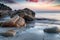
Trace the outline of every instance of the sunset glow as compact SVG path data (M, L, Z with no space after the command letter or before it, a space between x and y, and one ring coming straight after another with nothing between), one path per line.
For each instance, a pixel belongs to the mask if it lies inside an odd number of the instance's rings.
M18 0L17 3L11 4L5 4L11 7L13 9L18 9L29 8L35 10L60 10L60 6L56 6L60 4L56 3L54 2L56 1L44 1L42 2L41 0L37 2L32 2L34 1L30 2L29 2L25 0L23 2Z
M28 8L39 10L60 10L60 6L56 6L53 4L41 3L30 3L28 4L24 4L21 6L26 6Z

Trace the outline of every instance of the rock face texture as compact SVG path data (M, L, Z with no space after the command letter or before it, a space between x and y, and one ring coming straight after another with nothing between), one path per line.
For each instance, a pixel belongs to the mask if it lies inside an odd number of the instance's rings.
M3 23L2 26L3 27L21 27L26 25L25 21L22 17L16 16L14 16L14 17L10 19L10 20Z
M44 32L51 33L59 33L60 32L60 28L59 30L58 27L51 27L53 28L48 28L44 29Z
M9 7L5 5L0 3L0 18L4 17L8 15L9 15L9 11L11 11L13 10Z
M22 9L29 15L32 15L30 16L35 17L35 12L27 8Z
M0 3L0 10L13 10L11 8L5 5Z

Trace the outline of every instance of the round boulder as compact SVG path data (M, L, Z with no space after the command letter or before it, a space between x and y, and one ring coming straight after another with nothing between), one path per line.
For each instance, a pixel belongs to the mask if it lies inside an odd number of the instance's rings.
M48 28L44 29L44 32L51 33L59 33L60 32L60 28L59 30L57 27L51 27L53 28Z
M35 12L30 9L26 8L22 9L29 15L32 15L30 16L35 17Z

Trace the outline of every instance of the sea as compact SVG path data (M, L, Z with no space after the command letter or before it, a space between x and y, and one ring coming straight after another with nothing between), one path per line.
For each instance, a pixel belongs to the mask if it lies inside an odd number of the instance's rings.
M35 20L30 22L31 23L28 23L26 27L18 28L4 28L0 27L0 33L3 32L5 32L9 30L15 30L17 32L15 36L13 37L6 37L0 36L0 40L60 40L60 33L55 33L51 34L49 33L45 33L44 30L46 28L55 27L59 27L60 29L60 13L36 13L35 17L36 19ZM1 17L0 22L2 22L6 21L10 19L10 17L6 16L8 17L2 18Z

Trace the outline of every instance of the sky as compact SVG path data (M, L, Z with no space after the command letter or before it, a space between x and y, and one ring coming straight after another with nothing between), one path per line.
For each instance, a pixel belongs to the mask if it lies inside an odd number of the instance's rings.
M47 11L45 10L54 11L52 10L57 11L58 10L59 12L60 8L60 0L44 0L46 1L42 0L38 0L38 2L32 2L25 0L0 0L0 3L5 3L3 4L10 6L13 10L17 9L16 10L20 9L29 8L33 10L38 10Z

